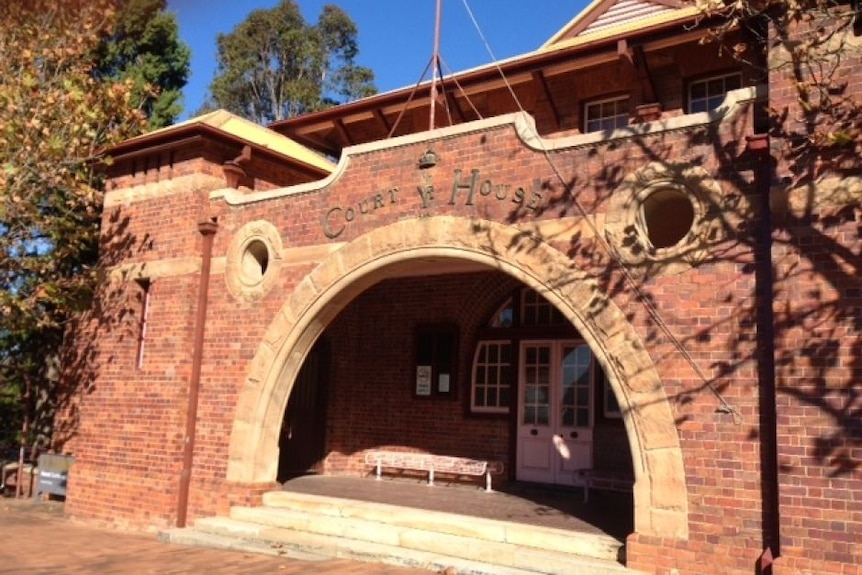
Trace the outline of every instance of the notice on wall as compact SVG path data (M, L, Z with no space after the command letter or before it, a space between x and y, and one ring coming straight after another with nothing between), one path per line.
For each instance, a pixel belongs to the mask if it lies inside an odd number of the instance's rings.
M448 393L450 390L450 378L449 374L440 374L438 381L438 392L443 393Z
M431 366L426 365L422 365L417 367L416 388L416 395L425 396L431 396Z

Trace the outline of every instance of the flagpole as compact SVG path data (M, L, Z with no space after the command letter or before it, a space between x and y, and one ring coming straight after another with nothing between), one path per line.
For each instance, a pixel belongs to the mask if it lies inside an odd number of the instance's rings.
M439 68L439 42L441 22L442 0L436 0L436 7L435 30L433 53L432 58L433 66L430 96L430 107L429 130L435 129L435 114L437 95L437 76Z

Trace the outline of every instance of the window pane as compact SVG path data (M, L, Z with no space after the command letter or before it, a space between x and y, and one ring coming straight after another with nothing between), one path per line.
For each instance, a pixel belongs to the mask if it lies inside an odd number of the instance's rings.
M721 105L725 98L725 94L722 93L721 95L717 95L712 97L708 99L706 104L706 108L710 110L717 108Z
M741 87L741 75L737 73L709 78L691 83L689 89L689 105L688 109L689 113L695 113L709 110L717 108L724 100L727 92Z
M546 405L542 406L539 406L536 411L536 423L540 425L548 425L549 421L549 407Z
M592 353L589 347L585 345L581 345L576 348L575 357L575 361L579 364L585 366L589 364L592 354Z
M602 130L610 131L628 125L629 98L619 98L617 99L588 103L585 108L585 117L584 128L586 132Z
M540 404L548 404L550 400L549 386L540 386L537 390L536 401Z
M546 346L539 349L539 363L546 364L550 363L550 353L551 351L549 347ZM545 375L545 380L547 380L547 375Z
M724 87L724 78L720 78L716 79L708 80L706 90L708 95L712 97L719 94L723 94L725 90Z
M588 427L590 423L589 420L589 410L577 410L577 420L576 425L579 427Z
M510 298L498 309L489 321L489 327L509 327L512 325L513 313L512 300Z
M477 366L475 373L475 383L479 385L483 385L487 382L487 377L486 368Z
M574 426L575 421L575 414L574 409L570 408L564 408L562 412L562 424L565 426Z
M474 404L479 407L486 406L485 396L485 392L484 388L479 387L475 388L475 393Z
M590 392L589 388L577 388L577 402L579 406L584 406L589 405L589 392Z
M737 74L726 77L725 82L725 90L729 91L741 88L741 75Z

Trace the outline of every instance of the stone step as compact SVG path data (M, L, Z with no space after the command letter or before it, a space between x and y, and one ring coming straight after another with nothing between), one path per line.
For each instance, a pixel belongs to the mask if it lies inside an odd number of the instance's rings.
M480 518L448 513L322 496L279 491L263 494L264 507L233 507L230 517L240 520L330 535L335 535L400 546L423 545L425 534L433 532L435 541L447 541L457 550L460 542L484 541L488 550L493 553L507 554L513 548L526 548L563 553L614 562L618 561L624 544L605 534L579 533L554 528ZM473 557L472 549L464 552Z
M347 535L324 534L222 517L197 519L193 528L166 530L159 535L163 541L188 545L223 546L231 549L315 560L322 558L341 558L390 564L441 572L447 569L461 575L638 575L616 562L509 544L510 549L504 554L496 555L485 547L494 543L460 536L418 530L401 540L400 546L354 538ZM464 549L470 549L469 558L464 556ZM354 531L344 529L354 535Z

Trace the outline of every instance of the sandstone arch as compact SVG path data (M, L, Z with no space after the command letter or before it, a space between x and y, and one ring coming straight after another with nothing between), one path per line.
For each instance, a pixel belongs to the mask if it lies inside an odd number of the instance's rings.
M398 265L429 257L465 260L498 269L537 290L562 311L585 338L604 367L623 412L635 471L635 530L639 533L681 538L688 537L687 494L682 456L672 411L654 366L638 335L614 302L604 298L593 279L573 266L568 258L550 245L515 228L490 221L444 216L404 220L373 230L337 250L301 281L269 326L250 367L239 397L229 446L228 481L246 483L260 483L274 481L278 456L278 436L283 414L296 374L311 346L335 315L357 294L394 271Z

